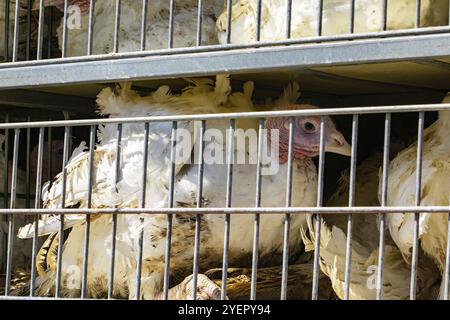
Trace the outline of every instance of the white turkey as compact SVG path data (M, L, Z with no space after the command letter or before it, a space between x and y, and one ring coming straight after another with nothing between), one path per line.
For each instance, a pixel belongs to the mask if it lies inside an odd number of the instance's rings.
M439 112L439 119L424 131L422 176L420 206L448 206L450 199L448 186L450 182L450 144L448 140L448 131L450 127L450 111L443 110ZM415 206L416 170L417 144L415 143L399 153L395 159L390 163L389 173L387 206ZM434 259L441 272L444 272L445 265L447 242L448 213L421 213L419 221L419 237L420 245L424 252ZM406 261L411 262L415 223L413 214L394 213L387 215L387 222L391 236L399 248ZM450 103L450 94L443 101L443 103ZM443 297L443 290L440 295Z
M69 0L69 6L67 42L67 56L79 56L87 54L87 46L89 22L89 0ZM101 54L114 52L114 40L116 1L106 0L96 0L94 4L95 8L93 20L93 54ZM148 1L147 20L145 32L146 36L145 46L147 50L164 49L169 48L169 16L170 8L169 1L160 0L156 1ZM118 52L141 51L141 35L142 1L128 0L121 0L121 7L119 41ZM196 46L197 29L198 1L194 0L184 0L182 1L175 1L173 35L173 47L192 47ZM222 7L222 0L210 0L203 3L202 37L202 44L217 44L217 39L215 28L215 21ZM61 11L64 7L64 0L47 0L46 5L56 5ZM60 49L63 43L63 18L57 30Z
M243 92L231 93L229 77L218 75L215 84L207 79L196 79L179 95L169 94L169 87L162 87L148 96L142 97L130 89L129 84L118 87L116 91L106 88L98 96L99 113L115 117L124 117L227 112L256 110L251 100L253 83L245 83ZM144 237L141 298L148 299L160 298L163 281L167 215L140 215L144 220L142 226L138 215L119 215L114 296L135 298L136 271L139 234L143 227ZM111 173L115 165L116 125L108 125L99 128L99 144L96 149L93 197L93 206L139 207L141 200L141 179L144 135L143 124L125 124L123 128L120 181L116 186ZM320 117L297 117L296 121L293 174L293 206L314 206L316 199L316 169L312 160L318 153ZM171 123L151 123L146 193L146 207L167 207L169 176ZM111 249L111 216L103 215L92 221L91 230L88 281L89 296L100 296L106 292ZM280 154L269 159L269 165L280 166L276 175L263 175L262 180L262 206L283 206L285 197L287 126L289 118L272 118L265 122L270 134L280 130L280 142L270 143L272 153L280 146ZM178 213L173 219L171 262L171 273L189 275L192 265L195 224L195 217ZM201 223L200 270L221 265L223 249L224 215L202 215ZM248 259L252 251L254 215L236 215L231 218L229 257L230 264ZM70 277L74 265L80 268L84 250L84 216L73 215L67 226L73 228L64 246L63 257L63 286ZM203 184L202 207L225 207L226 165L205 163ZM196 182L198 165L189 163L184 157L182 162L177 162L175 173L175 205L185 207L196 207ZM82 153L72 159L68 166L67 206L85 206L87 184L86 167L88 163L87 153ZM254 206L255 192L256 164L234 164L233 175L234 179L232 207ZM266 215L261 217L259 250L260 258L282 251L284 215ZM349 155L350 147L329 118L326 130L326 151ZM176 148L187 148L186 156L196 149L198 122L180 121L177 127L187 131L193 139L182 139ZM299 95L297 85L291 85L273 105L283 109L312 107L293 104ZM49 208L60 206L60 176L44 195L44 205ZM187 277L180 285L170 290L169 298L191 298L192 277ZM200 275L199 282L199 298L213 298L218 296L211 281ZM53 289L54 265L39 279L42 283L39 290L43 295ZM204 155L225 150L225 139L206 140ZM40 235L58 231L59 219L52 216L41 223ZM229 120L207 121L208 127L217 129L224 135ZM259 123L255 120L237 121L237 129L257 129ZM291 221L292 230L298 230L305 218L297 214ZM293 232L290 241L292 249L301 244L300 232ZM35 227L30 225L20 230L19 237L30 237ZM65 287L65 295L79 295L79 287ZM249 146L236 144L234 151L236 156Z
M231 43L247 43L256 41L256 23L258 0L238 0L233 2L231 29ZM261 28L260 41L273 41L286 39L286 28L287 0L263 0L261 12ZM291 29L291 38L298 38L314 36L318 35L318 25L319 0L292 0ZM334 35L350 33L350 6L351 0L323 0L323 16L322 35ZM383 0L356 0L355 8L354 32L359 33L381 31L382 25ZM387 29L393 30L413 28L415 24L416 8L416 0L397 0L388 2ZM421 2L421 26L428 26L447 25L449 0L426 0ZM226 44L227 14L226 8L217 21L217 28L220 44Z
M376 281L378 265L379 243L379 214L353 214L351 265L349 300L372 300L376 298ZM330 278L333 288L340 299L344 299L345 281L345 270L347 235L347 215L323 215L321 234L320 263L321 270ZM408 299L411 273L410 266L404 262L400 251L390 237L386 234L385 243L384 262L382 288L382 298L387 300ZM378 170L383 161L382 152L376 152L360 164L356 170L355 193L355 206L379 206L377 195L378 185ZM427 298L432 297L433 286L438 279L432 264L427 259L426 263L420 265L418 274L420 297ZM337 190L329 200L326 206L337 207L344 207L348 205L349 176L346 172L342 177ZM307 250L314 250L314 242L317 236L315 228L315 217L308 216L308 232L304 231L303 235ZM399 149L400 145L392 144L392 149Z

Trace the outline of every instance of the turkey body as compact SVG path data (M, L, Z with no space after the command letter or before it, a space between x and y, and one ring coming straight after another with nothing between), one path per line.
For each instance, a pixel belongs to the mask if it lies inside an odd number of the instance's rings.
M243 92L231 92L229 80L227 76L217 76L217 81L213 83L206 79L197 79L179 96L169 94L167 87L162 87L148 97L140 97L126 85L114 93L107 87L98 96L99 112L114 117L236 111L251 111L256 110L251 100L253 83L245 83ZM114 296L136 298L136 273L139 234L143 231L143 257L140 298L152 299L162 290L167 231L167 215L156 214L118 215L115 262ZM120 180L116 185L112 174L116 159L116 125L107 125L99 128L99 146L95 149L93 207L105 207L138 208L142 203L142 187L144 128L143 124L124 124L121 143ZM151 208L168 207L168 199L171 123L150 123L149 128L149 157L148 161L145 206ZM103 296L106 290L111 254L112 230L112 219L110 215L92 216L88 280L88 290L90 297ZM192 267L195 233L195 216L177 213L173 218L171 245L171 273L189 273ZM200 257L199 264L201 269L220 266L223 252L224 215L210 214L201 216ZM69 221L76 221L64 245L63 258L63 284L68 296L79 294L79 283L73 286L67 284L73 277L74 266L79 276L84 254L84 216L75 216ZM293 193L292 206L311 206L315 205L317 184L316 169L312 160L308 158L293 162ZM238 264L250 258L252 252L254 215L232 215L231 220L230 249L230 263ZM197 178L198 164L188 164L187 157L175 165L175 207L196 207ZM205 163L202 200L202 207L225 207L225 198L227 165ZM238 164L233 166L234 181L232 207L254 207L256 192L256 164ZM282 250L284 214L261 215L259 251L261 259ZM280 163L277 175L262 175L262 206L284 206L287 169L287 164ZM85 206L87 182L81 178L79 182L68 184L67 205ZM185 129L193 139L182 139L177 148L187 148L189 158L198 138L198 123L191 121L178 121L178 129ZM67 179L77 181L76 169L85 174L86 154L81 153L71 161ZM57 180L44 198L44 206L49 207L60 204ZM299 94L293 85L282 96L275 104L288 104L296 100ZM222 133L220 137L226 137L225 130L229 124L229 120L213 120L207 124ZM205 153L210 149L225 150L224 140L215 139L205 143ZM237 121L237 127L244 130L258 128L258 121L242 119ZM53 279L50 273L42 277L41 294L51 289ZM292 232L290 244L293 250L301 243L300 232ZM297 214L291 221L291 227L298 230L305 218ZM24 228L18 236L25 237L30 236L32 229ZM346 154L349 148L344 139L341 146ZM239 153L243 147L236 144L233 153ZM51 233L50 227L40 234Z
M349 299L354 300L376 300L376 281L378 265L379 245L379 214L353 214L352 225L351 271L350 276ZM330 278L334 291L340 299L344 299L345 285L345 265L347 237L346 233L348 219L348 215L324 215L322 223L320 258L320 268ZM382 298L388 300L409 299L409 294L411 268L403 259L400 251L388 234L385 238L383 278L382 283ZM355 191L355 206L379 206L377 195L378 183L378 172L383 160L382 152L376 152L360 164L356 170ZM433 287L438 279L436 270L430 260L423 257L418 269L418 278L420 297L425 298L433 298ZM344 174L337 190L327 203L327 206L336 207L344 207L348 205L349 176ZM308 225L309 237L305 231L304 236L307 250L313 250L316 236L315 225L315 217L308 217Z
M247 43L256 41L256 30L257 0L239 0L234 2L232 10L231 43ZM260 41L273 41L286 39L287 7L287 0L269 0L262 1ZM318 36L319 20L319 0L292 0L291 20L291 38ZM350 33L350 26L351 14L350 1L344 0L324 0L323 5L321 34L325 36ZM356 0L355 8L354 33L374 32L383 30L383 0ZM415 27L416 5L416 0L400 0L396 1L388 1L387 16L387 30L409 29ZM448 21L448 0L428 0L421 2L421 21L420 26L429 26L446 25ZM227 13L226 9L217 21L218 38L221 44L226 44Z
M93 54L102 54L114 52L115 14L115 1L105 0L97 0L95 4L95 8L93 20L93 45L92 50ZM141 51L141 33L142 1L124 0L121 3L121 10L117 52L124 52ZM145 38L145 50L152 50L169 48L169 23L170 9L168 1L157 0L149 2L146 19ZM176 1L173 19L173 48L197 46L197 18L198 10L196 1ZM76 10L69 12L68 21L67 46L67 56L81 56L87 54L88 31L89 25L89 11L85 12ZM217 44L217 39L215 28L215 12L218 11L217 6L221 7L216 0L204 3L202 18L202 37L201 44ZM62 49L63 41L63 18L57 31L59 45ZM77 20L79 15L81 19Z
M420 206L448 206L450 197L448 192L450 165L449 159L450 149L450 144L447 138L447 133L450 122L450 114L447 110L439 111L439 119L424 131L422 177L420 201ZM417 149L417 144L413 144L401 152L389 165L388 206L414 206L416 202L415 184L417 171L416 165ZM440 270L444 272L447 242L448 213L421 213L419 221L419 237L420 245L424 252L433 258ZM387 222L391 236L401 251L406 261L410 264L414 237L414 231L415 225L414 214L395 213L387 215ZM442 102L446 103L450 101L448 95Z
M143 248L142 299L152 299L162 288L166 245L167 225L167 215L141 215L143 222L144 239ZM115 296L135 298L136 286L136 263L138 252L138 241L141 222L139 216L119 215L116 254ZM92 222L91 229L88 285L91 296L102 296L106 293L109 267L111 256L112 220L110 216L104 215ZM190 275L193 264L195 230L195 216L178 214L173 217L171 249L171 272L179 277ZM225 216L221 214L201 215L200 255L199 266L200 270L221 266L223 251ZM229 259L230 265L247 265L250 260L253 246L253 235L254 215L232 215L230 228ZM300 165L294 167L293 193L300 196L293 197L293 206L313 206L316 200L317 176L315 165L310 159ZM259 251L261 260L282 252L284 215L262 215L260 219L260 232ZM225 207L226 165L204 165L204 207ZM243 166L234 169L233 176L244 183L235 184L233 207L254 207L256 166L248 170ZM65 244L63 256L63 267L69 279L74 266L81 266L84 249L85 226L77 225L72 230ZM286 165L281 168L277 177L263 178L262 185L262 206L277 207L284 205L285 190L279 187L285 185ZM193 169L185 175L176 177L175 201L179 206L195 207L197 170ZM300 232L293 232L290 238L291 252L297 250L301 243ZM305 220L303 215L297 215L291 219L291 230L298 230ZM148 205L167 207L167 196L164 201ZM78 295L76 290L67 294Z

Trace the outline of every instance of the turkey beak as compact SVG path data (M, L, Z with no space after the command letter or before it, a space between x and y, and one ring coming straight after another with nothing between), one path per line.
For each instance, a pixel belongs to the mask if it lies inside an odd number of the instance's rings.
M351 156L351 146L345 139L343 135L339 132L334 132L329 135L329 136L326 142L325 147L325 151L340 154L346 156Z

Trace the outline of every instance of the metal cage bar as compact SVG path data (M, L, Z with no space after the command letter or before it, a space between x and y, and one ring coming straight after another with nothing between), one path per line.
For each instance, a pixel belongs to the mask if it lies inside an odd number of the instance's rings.
M204 138L204 134L206 127L206 121L202 120L200 125L199 132L200 143L199 148L198 155L199 159L198 168L198 173L196 199L196 208L202 208L203 192L203 186L204 164L204 156L203 156L205 144ZM192 282L193 290L192 299L196 301L197 297L198 281L199 263L200 247L201 215L197 214L195 217L195 230L194 245L193 268L193 277Z
M115 3L115 15L114 28L115 26L114 33L114 38L113 51L114 53L118 53L119 51L119 47L120 27L120 23L121 7L121 0L116 0Z
M83 267L82 272L81 295L82 299L87 297L87 281L88 267L89 247L90 237L91 219L90 214L86 215L85 233L84 252ZM90 126L89 163L89 169L88 173L89 177L88 182L87 205L88 208L91 208L92 204L92 191L93 185L94 165L94 161L95 153L94 153L96 134L96 128L95 124Z
M87 50L87 56L92 55L93 49L93 43L94 19L95 5L95 1L89 1L89 10L88 27L88 31Z
M61 53L63 58L67 57L68 33L68 28L67 24L68 16L68 0L64 0L64 7L63 26L63 35ZM50 53L51 52L51 48L49 48Z
M322 217L319 212L316 216L315 232L316 236L314 246L313 278L312 285L312 300L318 300L318 291L319 279L320 267L319 263L320 255L321 237ZM318 170L317 201L317 207L322 207L323 197L324 174L325 152L325 139L327 118L325 116L321 116L320 135L320 140L319 161Z
M225 113L195 114L191 115L159 116L124 118L91 119L71 120L40 121L32 122L28 122L0 123L0 129L12 129L19 128L24 129L28 128L51 127L79 127L91 125L102 125L116 123L129 124L134 123L157 122L186 121L206 120L229 119L272 118L276 117L305 116L337 116L359 114L359 115L370 114L379 114L438 111L450 109L450 104L446 103L440 104L395 105L391 106L363 107L347 107L320 109L304 109L292 110L270 111L247 112Z
M281 295L281 300L286 300L287 298L288 275L289 261L289 247L290 225L290 215L286 213L284 223L284 234L283 249L282 272ZM293 160L294 140L294 135L295 117L291 117L289 124L289 138L288 159L287 166L288 166L286 182L286 200L285 198L286 207L290 207L292 202L292 179L293 173L292 164Z
M140 47L141 51L145 51L146 49L146 34L147 22L148 4L148 0L142 0L142 7L141 26L141 32Z
M148 153L149 145L149 139L150 123L146 122L144 132L144 140L143 165L141 200L140 207L145 209L146 199L147 170L148 159L149 151ZM143 249L144 225L144 219L141 215L140 220L140 229L138 243L137 267L136 278L136 300L140 300L141 292L142 263Z
M414 214L415 229L411 273L410 298L416 300L419 239L419 225L420 213L449 213L450 206L421 206L421 197L425 112L435 110L450 110L450 104L400 106L395 110L389 106L377 107L324 109L242 113L183 115L171 117L148 117L129 119L100 119L33 122L1 123L0 129L14 130L13 162L10 187L6 179L6 186L11 188L9 209L0 209L0 215L9 217L8 232L6 297L10 293L11 270L14 227L14 217L32 215L37 225L40 214L60 215L57 263L56 288L55 297L61 297L64 218L64 214L84 214L86 219L81 299L89 298L87 290L89 246L89 218L91 214L111 214L116 218L118 214L167 214L167 230L163 298L168 299L170 267L172 216L181 213L195 216L195 231L193 265L193 299L197 298L197 284L200 261L201 214L225 214L225 221L222 281L222 299L226 299L226 285L231 214L255 214L252 257L251 299L256 299L260 223L261 215L284 214L282 277L281 284L281 299L287 299L290 214L316 214L315 229L312 299L318 299L322 214L348 214L345 265L344 299L350 299L350 287L353 214L380 214L380 231L376 295L377 299L382 299L383 291L382 278L386 221L385 214L405 213ZM92 208L92 195L94 170L96 129L99 124L117 124L117 136L115 174L115 183L120 180L122 125L144 123L143 170L140 208ZM388 206L388 186L392 113L411 112L418 111L418 127L415 192L415 206ZM363 114L385 114L380 207L355 207L355 191L359 117ZM350 179L348 207L322 207L325 169L325 140L328 115L345 115L352 114L352 146L350 162ZM292 170L296 116L317 115L321 116L317 195L316 207L292 207ZM266 118L289 116L289 128L288 169L286 179L285 207L266 207L262 205L262 155L264 144ZM232 207L232 195L235 119L259 118L258 149L255 206L250 208ZM228 136L231 143L227 146L227 188L225 206L221 208L202 208L203 174L204 176L203 155L205 147L204 135L206 128L206 120L229 119ZM174 208L175 167L178 121L201 121L200 135L199 163L197 177L196 208ZM146 208L146 196L150 127L152 123L171 121L169 202L166 208ZM71 127L90 126L89 153L89 178L87 208L66 208L67 167L70 150L70 139ZM41 209L39 201L45 149L45 128L64 126L63 179L61 209ZM28 176L30 169L30 136L32 128L39 128L38 158L34 209L15 209L17 194L17 179L20 133L26 131ZM141 287L144 223L142 215L140 221L138 264L136 276L136 298L141 299ZM38 232L34 227L30 297L34 296L36 281L36 272L35 268ZM108 291L108 299L113 297L115 243L113 239ZM444 298L448 299L449 256L447 254L444 275ZM114 240L117 225L115 221L112 232ZM52 141L50 136L48 143L50 148ZM447 253L450 247L447 242Z
M252 259L251 281L251 285L250 300L256 300L257 278L257 274L259 251L259 242L260 220L260 214L259 212L255 214L254 221ZM261 184L262 154L263 144L264 138L263 133L265 125L265 120L262 118L259 119L258 134L258 153L257 158L256 185L255 208L259 208L261 205Z
M329 10L323 0L317 0L317 15L313 19L318 37L300 37L291 40L292 26L292 18L293 4L292 0L287 0L282 4L286 6L285 23L285 37L279 37L278 41L270 42L261 39L262 29L266 18L262 0L257 0L253 13L256 27L255 34L256 42L241 45L232 43L231 28L233 23L232 16L233 0L228 0L217 10L222 10L222 14L228 14L225 45L207 44L202 46L202 25L204 24L203 13L205 5L202 0L198 0L197 5L197 17L191 17L197 19L196 42L190 47L184 47L189 52L205 52L213 50L226 50L242 48L250 48L279 45L308 43L315 44L326 41L350 40L373 38L384 38L393 36L418 35L422 33L429 34L436 34L442 32L449 33L448 24L446 29L430 26L423 26L422 0L416 0L414 16L413 27L403 26L397 30L386 32L389 28L388 24L389 12L388 0L383 0L381 4L381 31L374 31L368 32L364 35L355 33L355 18L359 13L355 0L348 0L349 10L349 35L323 36L324 15L326 10ZM45 19L44 11L44 1L39 0L39 24L38 47L36 59L30 60L31 55L32 29L32 0L27 0L27 14L23 19L19 14L22 8L19 1L15 1L14 33L14 37L10 40L10 1L5 1L5 5L2 9L5 15L3 38L4 46L4 62L9 61L9 45L12 40L13 47L11 60L14 66L18 61L18 46L19 35L24 33L26 37L26 61L40 61L42 57L43 24ZM70 32L67 25L70 12L71 2L64 0L63 8L61 50L62 61L56 63L68 62L72 59L68 57L67 46L70 41L68 37ZM141 57L143 53L161 55L161 50L147 50L145 43L147 36L146 32L148 0L142 0L142 7L140 45L139 49L130 53ZM120 40L121 0L115 0L114 16L109 22L114 25L113 53L120 53ZM174 37L175 1L170 0L169 4L168 31L168 54L181 53L174 49ZM92 56L93 25L95 7L93 0L89 4L88 20L86 57ZM53 6L48 9L48 57L51 57L52 41L54 35L53 20ZM110 53L106 53L91 58L96 59L109 59ZM21 17L26 23L26 28L18 29L22 22Z
M12 265L13 253L15 217L12 213L8 218L8 235L6 269L5 294L7 296L9 295L11 288ZM18 157L19 153L19 147L20 129L15 129L14 137L13 160L12 171L11 190L10 207L11 209L15 207L16 196L17 176Z
M35 200L34 206L36 209L40 208L40 196L41 192L42 172L44 152L44 144L45 128L40 128L39 131L38 154L37 163L36 185ZM32 249L31 269L30 290L30 296L33 297L36 283L36 258L38 242L38 228L40 215L36 214L34 222L36 227L34 231Z
M421 197L422 171L423 150L424 130L424 112L419 112L418 127L417 149L416 170L415 193L415 205L420 207ZM414 223L413 248L411 270L410 300L415 300L417 293L417 270L418 266L419 244L419 227L420 213L416 212L418 213L414 213Z
M227 157L227 182L226 201L225 206L229 209L232 205L233 170L234 150L234 135L236 124L234 119L230 119L228 140ZM224 246L222 264L222 275L221 298L223 300L225 300L227 296L227 281L228 261L230 234L231 217L230 214L225 214L224 239Z
M390 150L391 117L391 113L386 113L385 118L384 142L383 151L383 158L382 181L381 207L385 207L387 205L388 195L388 177ZM386 219L385 212L380 211L379 222L380 220L380 227L379 250L377 271L376 294L376 299L381 301L383 292L382 275L384 263L385 238L386 226Z
M61 295L61 289L62 267L63 243L64 223L64 213L60 217L60 222L58 234L58 244L57 259L56 280L55 297L60 299ZM61 204L61 208L65 208L66 204L67 173L67 167L69 156L69 149L71 128L66 126L64 133L64 147L63 152L62 187ZM51 140L50 143L51 146Z
M166 245L165 260L164 273L163 296L164 300L168 300L169 285L170 271L171 249L172 231L173 217L172 213L167 216L167 226ZM175 176L175 161L176 151L175 149L177 140L176 133L178 125L175 120L172 124L171 140L170 163L170 172L169 191L168 208L173 208L174 204L174 198Z
M109 272L108 283L108 299L112 299L114 292L114 281L115 263L116 245L117 223L117 214L112 214L112 229L111 252L111 256ZM120 179L121 152L122 128L122 124L117 124L117 133L116 158L115 175L114 179L116 186Z
M357 156L358 135L359 117L356 113L352 120L352 148L351 152L350 169L349 191L349 195L348 206L351 207L355 205L356 172ZM352 260L352 244L353 222L353 215L349 213L347 223L347 238L346 247L345 270L345 277L344 281L345 285L344 290L344 300L348 300L350 291L351 264Z
M168 39L168 49L172 49L173 48L173 44L174 38L173 40L174 32L174 18L175 4L175 0L170 0L169 5L169 20Z

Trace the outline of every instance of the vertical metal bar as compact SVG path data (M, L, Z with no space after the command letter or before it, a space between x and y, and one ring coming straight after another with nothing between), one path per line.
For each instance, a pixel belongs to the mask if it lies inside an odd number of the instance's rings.
M232 9L233 3L232 5L232 0L227 0L227 23L226 34L227 44L230 44L231 42L231 37L232 19Z
M94 18L95 6L95 2L96 1L92 0L89 3L89 7L88 34L87 51L87 55L92 55L93 49L93 30Z
M228 135L227 158L227 181L226 202L225 206L230 209L232 202L232 194L233 172L234 145L235 119L230 119L229 130ZM221 300L225 300L227 296L227 279L228 259L229 251L230 229L231 218L230 214L226 214L225 217L224 240L224 247L222 265L222 277L221 296Z
M385 31L387 30L387 23L388 5L388 0L383 0L382 7L382 30Z
M168 213L167 218L167 228L165 260L164 279L163 292L164 300L168 299L169 284L170 268L171 248L172 228L173 215ZM177 122L173 120L172 125L171 139L170 168L169 194L168 205L169 208L173 208L174 200L174 183L175 181L174 174L175 176L176 152L175 148L176 144Z
M33 1L32 0L28 0L27 3L27 22L26 41L26 59L27 61L30 60L31 54L31 31L32 33L31 26L31 19L32 3Z
M64 0L64 5L63 24L63 32L62 49L61 47L62 53L62 58L65 58L67 55L67 40L68 34L67 21L68 15L67 17L68 11L68 0Z
M8 208L8 200L9 196L8 192L9 186L9 138L9 129L5 129L5 135L4 152L5 156L4 173L4 182L3 180L4 186L4 208ZM5 123L9 123L9 114L6 114L5 119Z
M355 204L356 166L357 160L357 154L358 132L359 117L356 113L354 116L353 114L352 129L352 148L350 170L349 200L349 207L353 207ZM349 214L347 224L347 238L346 249L345 272L345 280L344 297L344 301L349 299L351 268L352 244L353 215Z
M43 41L44 35L43 37L44 27L45 14L44 5L44 0L39 0L39 9L38 28L37 49L37 60L41 60L42 59L43 45Z
M64 229L64 215L61 213L60 218L58 245L57 258L56 284L55 293L55 297L57 298L61 297L61 285L62 265L62 261ZM65 208L66 191L67 181L67 164L70 150L69 149L71 127L65 127L64 137L63 160L63 174L62 187L61 204L61 208Z
M170 0L169 7L169 21L168 40L168 49L173 48L173 43L174 25L174 12L175 8L174 5L174 0Z
M259 42L261 37L261 27L262 9L262 0L258 0L256 11L256 41Z
M50 126L48 129L47 146L48 144L48 165L47 180L50 182L53 176L53 152L53 145L52 140L53 142L52 135L52 129ZM49 119L50 121L52 120L50 119Z
M288 275L289 261L289 247L290 225L290 215L286 213L284 223L284 234L283 249L282 272L281 295L281 300L286 300L287 298ZM292 166L293 158L294 136L295 117L291 117L289 125L289 141L287 169L286 190L286 197L285 201L286 207L291 207L292 197Z
M383 156L382 183L381 206L385 207L387 204L388 180L390 155L390 143L391 121L391 114L386 112L385 118L385 122ZM379 250L378 261L377 273L376 290L376 299L381 301L383 290L382 279L382 275L384 263L385 240L386 224L386 218L385 213L380 213L379 217L380 221L379 227L380 229Z
M20 6L20 1L17 0L15 3L15 13L14 28L13 47L13 62L16 62L18 59L18 54L19 34L19 26Z
M4 201L3 206L8 209L8 200L9 196L8 192L9 186L9 166L8 162L9 156L9 129L5 129L5 160L4 167L3 167L5 171L3 182L3 199ZM5 119L5 123L9 123L9 114L6 114Z
M450 236L450 214L448 214L447 219L447 240L446 257L443 281L444 281L444 294L443 299L445 300L449 300L449 291L450 283L449 285L450 277L450 240L449 242Z
M88 264L89 250L90 230L91 222L90 218L90 214L86 214L86 218L85 233L84 254L82 277L81 298L84 299L87 297L87 280ZM89 171L88 190L87 207L91 209L92 203L92 189L93 181L94 159L95 140L96 134L96 125L90 125L90 134L89 157Z
M355 19L355 0L350 0L350 24L349 28L350 33L354 33Z
M149 131L149 125L148 121L145 125L144 149L143 160L143 172L142 181L141 208L145 208L146 202L146 194L147 172L148 157ZM144 218L140 216L141 229L138 242L138 258L136 278L136 299L140 301L141 285L142 263L143 248L144 226Z
M9 57L9 32L10 24L9 20L10 16L10 1L5 1L4 10L5 15L4 16L4 28L3 32L4 50L3 57L5 62L8 61Z
M196 46L201 46L202 38L202 31L203 13L203 0L198 0L198 10L197 29L196 42Z
M323 0L319 0L318 15L318 28L317 32L318 36L322 36L323 22Z
M256 300L257 274L258 263L259 249L259 242L260 220L260 214L255 214L254 221L254 232L253 243L252 262L251 281L251 285L250 300ZM262 162L261 164L262 156L262 151L263 147L264 135L265 119L259 119L258 148L258 157L256 177L256 184L255 207L261 207L261 184L262 186L261 176Z
M108 295L108 299L112 299L114 290L114 281L115 261L116 245L117 223L117 214L112 214L112 235L111 252L111 256L109 272ZM116 187L120 179L121 157L121 150L122 128L122 124L119 123L117 126L117 136L116 155L115 178L115 185Z
M12 214L10 214L8 224L8 235L7 258L6 278L5 289L5 296L9 295L11 287L12 263L13 256L14 236L14 232L15 228L14 226L15 216ZM17 181L17 170L19 147L20 129L15 129L14 143L13 156L12 177L11 186L11 196L10 207L11 209L15 208L16 193Z
M47 47L47 58L51 58L52 56L53 35L53 14L54 10L51 6L48 10L49 17L48 22L48 27L47 36L48 40Z
M36 181L35 202L34 206L36 210L40 208L40 196L41 192L42 172L44 151L44 144L45 128L41 127L39 130L39 137L38 152ZM33 297L35 289L36 281L36 257L38 242L39 215L40 214L36 214L34 222L35 226L33 238L32 251L31 268L30 291L30 296Z
M423 155L423 148L424 132L424 112L419 112L418 125L418 134L416 167L415 202L415 206L420 206L421 198L422 171ZM417 292L417 271L418 263L419 241L419 229L420 213L414 213L414 234L413 247L412 258L411 273L410 296L410 300L415 300Z
M8 205L9 191L8 193L9 185L9 129L5 129L4 134L5 138L4 147L4 159L5 159L3 171L4 172L3 183L3 201L4 199L3 207L8 209ZM2 253L3 257L2 262L2 266L1 270L6 273L7 249L7 245L8 237L5 233L2 237ZM5 119L5 123L9 123L9 114L6 114ZM5 217L1 217L2 221L8 222L8 218L6 215Z
M419 28L420 27L421 19L421 0L416 0L416 7L415 24L415 28Z
M321 207L323 200L324 169L325 155L325 139L327 118L325 116L321 116L320 139L319 161L318 176L318 180L317 203L317 207ZM322 219L320 214L317 214L316 225L316 237L315 241L314 262L313 272L312 295L312 300L318 300L318 290L320 267L319 269L320 250L321 228Z
M26 189L25 193L26 199L26 208L30 208L31 179L30 160L31 139L31 129L27 127L26 132ZM30 116L28 116L26 121L30 122L31 120Z
M285 0L287 1L286 16L286 38L289 39L291 38L291 31L292 13L292 0Z
M114 27L115 25L114 32L114 44L113 48L114 48L113 52L116 53L120 52L119 51L119 43L120 25L121 5L121 0L116 0L115 5L115 22Z
M203 179L204 167L203 155L205 142L204 141L204 134L206 126L206 121L202 119L199 133L200 141L199 156L197 188L196 200L197 204L197 208L202 208ZM194 249L193 270L193 300L197 300L197 283L199 264L200 239L201 223L201 218L200 214L196 214L195 229Z
M141 51L145 51L146 49L146 34L147 20L148 4L148 0L143 0L142 7L141 27L141 40L140 47Z

